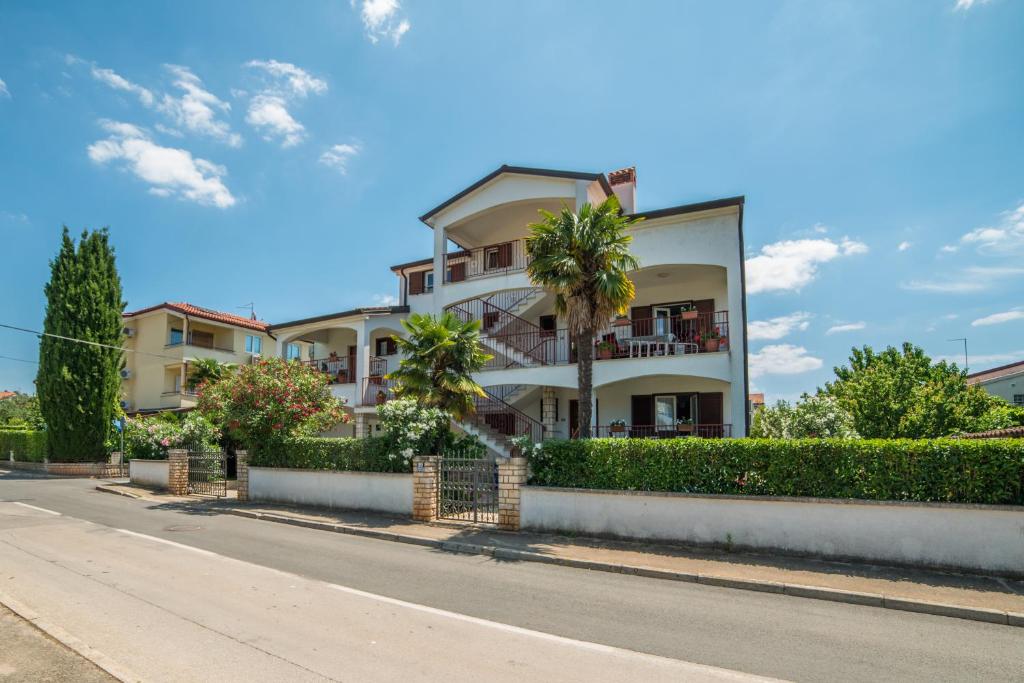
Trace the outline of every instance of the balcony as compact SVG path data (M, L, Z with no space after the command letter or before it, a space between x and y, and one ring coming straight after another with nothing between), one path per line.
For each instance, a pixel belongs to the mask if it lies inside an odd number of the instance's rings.
M364 378L360 403L361 406L373 406L380 405L396 397L394 390L396 384L395 380L388 379L382 376L371 376Z
M603 425L595 426L592 431L595 438L651 438L658 439L688 437L711 438L731 438L731 424L707 424L699 423L693 424L672 426L640 425Z
M474 279L506 275L525 271L529 260L526 250L525 241L520 239L445 254L444 259L445 281L450 284Z
M352 384L356 382L356 355L340 356L333 354L324 358L299 361L303 364L322 372L328 376L330 384Z
M195 389L181 389L162 392L160 396L160 408L188 408L195 407L199 399L198 391Z
M213 334L209 333L198 333L189 333L186 339L174 338L165 345L165 349L181 348L186 346L223 352L234 354L234 348L222 342L218 343Z

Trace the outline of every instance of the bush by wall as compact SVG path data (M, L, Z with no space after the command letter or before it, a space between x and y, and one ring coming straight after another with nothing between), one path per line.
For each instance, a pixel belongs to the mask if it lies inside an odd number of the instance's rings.
M530 456L533 485L601 489L639 490L717 494L735 494L1024 505L1024 440L888 440L808 439L794 440L681 438L664 440L640 439L604 439L546 442Z
M280 445L250 451L250 464L254 466L339 471L384 472L411 472L411 463L396 453L390 445L390 440L384 437L358 438L292 437L284 440Z
M20 430L0 430L0 460L7 460L13 451L15 461L30 462L44 462L46 455L46 433L42 431Z

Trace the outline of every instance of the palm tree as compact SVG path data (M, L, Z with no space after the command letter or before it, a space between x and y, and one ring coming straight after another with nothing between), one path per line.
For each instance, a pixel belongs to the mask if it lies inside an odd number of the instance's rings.
M479 341L481 322L477 320L464 323L451 313L446 312L435 318L433 315L413 314L401 323L409 334L408 338L395 338L399 351L406 357L400 361L399 367L387 377L396 380L396 396L417 399L425 405L442 409L460 420L475 410L474 398L484 395L484 391L472 378L472 373L480 371L491 357L482 350Z
M193 390L202 385L209 383L214 383L234 372L237 366L231 363L221 363L213 358L201 358L191 362L189 366L189 373L187 379L187 386L189 390Z
M608 322L613 315L624 313L635 294L635 286L626 273L639 267L638 260L628 251L632 237L625 232L641 219L632 219L622 216L617 198L612 196L596 207L586 202L576 214L566 206L557 214L541 210L542 220L529 226L530 234L526 239L526 247L530 262L526 269L534 284L555 292L555 312L566 319L569 332L575 343L578 361L579 412L580 438L590 438L594 342L596 331Z

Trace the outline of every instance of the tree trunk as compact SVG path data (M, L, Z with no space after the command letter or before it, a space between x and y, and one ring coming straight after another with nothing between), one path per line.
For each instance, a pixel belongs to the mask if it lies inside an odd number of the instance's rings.
M591 438L593 378L594 330L590 329L579 334L576 339L578 375L578 404L579 426L579 438Z

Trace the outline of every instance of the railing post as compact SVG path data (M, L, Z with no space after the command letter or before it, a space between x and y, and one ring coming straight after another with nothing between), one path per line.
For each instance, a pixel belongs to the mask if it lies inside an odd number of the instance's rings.
M237 502L247 502L250 500L249 491L249 457L246 450L236 451Z
M516 531L520 529L521 491L527 480L527 459L523 457L515 457L509 458L499 457L497 461L499 486L498 495L498 525L500 529Z
M421 455L413 457L413 519L418 521L431 522L437 520L439 455Z
M168 492L172 495L187 495L188 491L188 481L189 459L187 450L177 449L172 449L168 451Z

